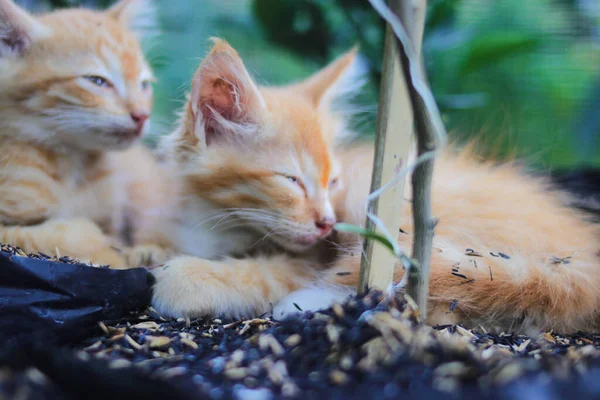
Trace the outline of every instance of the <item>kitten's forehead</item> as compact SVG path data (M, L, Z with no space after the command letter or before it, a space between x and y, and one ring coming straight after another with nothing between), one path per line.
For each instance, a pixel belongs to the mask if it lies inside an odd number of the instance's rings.
M52 34L43 44L41 51L45 50L50 54L65 54L66 58L77 57L77 68L84 66L91 69L90 74L94 72L94 68L100 69L96 73L103 73L114 79L118 78L125 81L152 78L151 72L144 58L137 38L118 22L101 13L83 9L71 9L55 12L41 17L41 21L52 29ZM58 63L66 60L57 60Z
M300 156L302 164L304 170L314 176L318 183L322 187L327 187L330 178L332 161L329 149L329 143L327 142L320 115L315 110L313 107L303 107L299 104L285 104L285 102L281 104L286 108L283 112L287 121L287 129L284 129L285 134L289 135L291 142Z

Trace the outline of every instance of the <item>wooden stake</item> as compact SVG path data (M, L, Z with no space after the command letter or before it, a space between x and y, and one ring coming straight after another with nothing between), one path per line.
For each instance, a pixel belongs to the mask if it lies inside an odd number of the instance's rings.
M413 129L413 113L409 91L400 62L401 58L396 37L388 25L386 31L383 65L375 143L375 156L371 187L371 193L393 179L398 170L407 164L409 151L412 143ZM382 246L374 246L372 240L364 240L358 294L364 293L369 289L385 290L392 283L394 269L397 259L390 251ZM385 224L386 228L396 240L399 233L401 207L404 200L404 180L372 201L369 207L370 212L377 215ZM404 2L400 0L390 0L389 4L394 12L400 13ZM367 229L375 229L374 224L367 218L366 225Z

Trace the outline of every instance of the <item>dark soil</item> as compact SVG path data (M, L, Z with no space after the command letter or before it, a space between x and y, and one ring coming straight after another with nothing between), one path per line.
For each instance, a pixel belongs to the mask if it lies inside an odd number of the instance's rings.
M305 399L398 398L530 398L543 399L600 397L600 335L582 334L567 336L544 333L535 338L502 333L498 335L456 326L428 328L419 323L417 314L404 298L385 299L381 293L371 293L367 297L349 300L346 304L316 313L306 313L303 317L276 322L268 318L236 321L222 321L218 319L165 320L151 308L134 314L115 325L99 324L95 335L70 348L57 348L40 343L26 348L13 346L0 357L0 397L37 399L131 397L157 398L258 399L293 398Z

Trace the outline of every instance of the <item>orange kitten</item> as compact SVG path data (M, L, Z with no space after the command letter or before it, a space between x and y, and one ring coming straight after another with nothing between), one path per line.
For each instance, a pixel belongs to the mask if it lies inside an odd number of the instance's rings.
M153 201L151 192L153 160L149 153L136 144L147 129L152 105L152 73L142 53L138 38L131 30L145 25L150 4L144 0L123 0L105 12L80 9L66 9L34 17L9 0L0 0L0 159L0 241L23 247L28 251L55 252L116 267L125 267L123 257L111 248L111 242L102 232L99 227L116 239L121 239L133 201L141 209Z
M236 52L225 41L215 39L215 45L194 76L191 94L178 129L165 141L180 184L179 223L172 227L173 236L184 256L174 258L154 272L157 278L152 303L163 314L177 317L221 314L252 316L273 310L276 317L294 313L296 303L305 310L322 307L347 295L357 287L361 240L351 235L329 235L335 221L364 224L364 208L371 175L372 145L336 150L335 141L343 131L343 121L331 105L354 81L355 52L350 52L302 83L280 88L257 87ZM531 327L569 331L597 326L597 310L600 305L599 227L583 221L576 212L563 207L547 190L543 181L521 175L516 167L478 163L466 153L455 155L449 150L436 161L432 209L440 221L436 229L432 262L430 323L461 322L482 324L488 328L513 329ZM398 241L406 251L411 251L411 215L408 201L403 209L403 231ZM332 239L343 249L331 261L323 250ZM399 280L404 272L398 267L395 279ZM456 301L454 311L449 313L450 305Z

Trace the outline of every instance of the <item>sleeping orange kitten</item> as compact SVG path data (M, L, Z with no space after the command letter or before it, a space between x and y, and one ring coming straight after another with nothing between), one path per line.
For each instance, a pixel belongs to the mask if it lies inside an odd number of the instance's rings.
M184 256L176 257L157 270L152 305L163 314L176 317L224 314L252 316L273 310L276 317L294 313L294 302L304 309L318 309L351 293L357 285L361 243L359 237L330 233L336 221L364 224L364 208L370 182L373 146L339 148L335 143L345 132L343 119L335 112L334 101L354 86L355 52L350 52L304 82L285 87L258 87L249 75L237 53L225 42L216 38L214 47L193 77L191 94L178 129L167 139L166 146L180 185L179 222L169 231ZM563 207L540 180L523 176L515 166L476 162L470 155L449 150L436 161L433 195L433 214L441 219L436 229L432 262L429 323L477 323L489 328L517 330L532 327L566 332L597 327L600 303L600 233L598 227L586 222L574 211ZM410 251L412 226L409 202L403 204L403 231L398 241L406 251ZM323 250L335 239L338 253L330 261ZM400 279L404 270L397 268L396 279ZM447 312L456 299L454 312Z
M123 0L105 12L80 9L66 9L34 17L9 0L0 0L0 242L20 246L28 251L55 252L118 268L125 267L123 256L110 247L112 243L120 243L134 202L139 210L153 205L153 158L137 142L147 129L152 105L152 73L142 53L138 38L130 29L140 29L148 22L146 16L151 4L144 0ZM139 212L135 216L134 239L141 239L137 233L143 230L144 220ZM109 240L103 231L114 239Z

